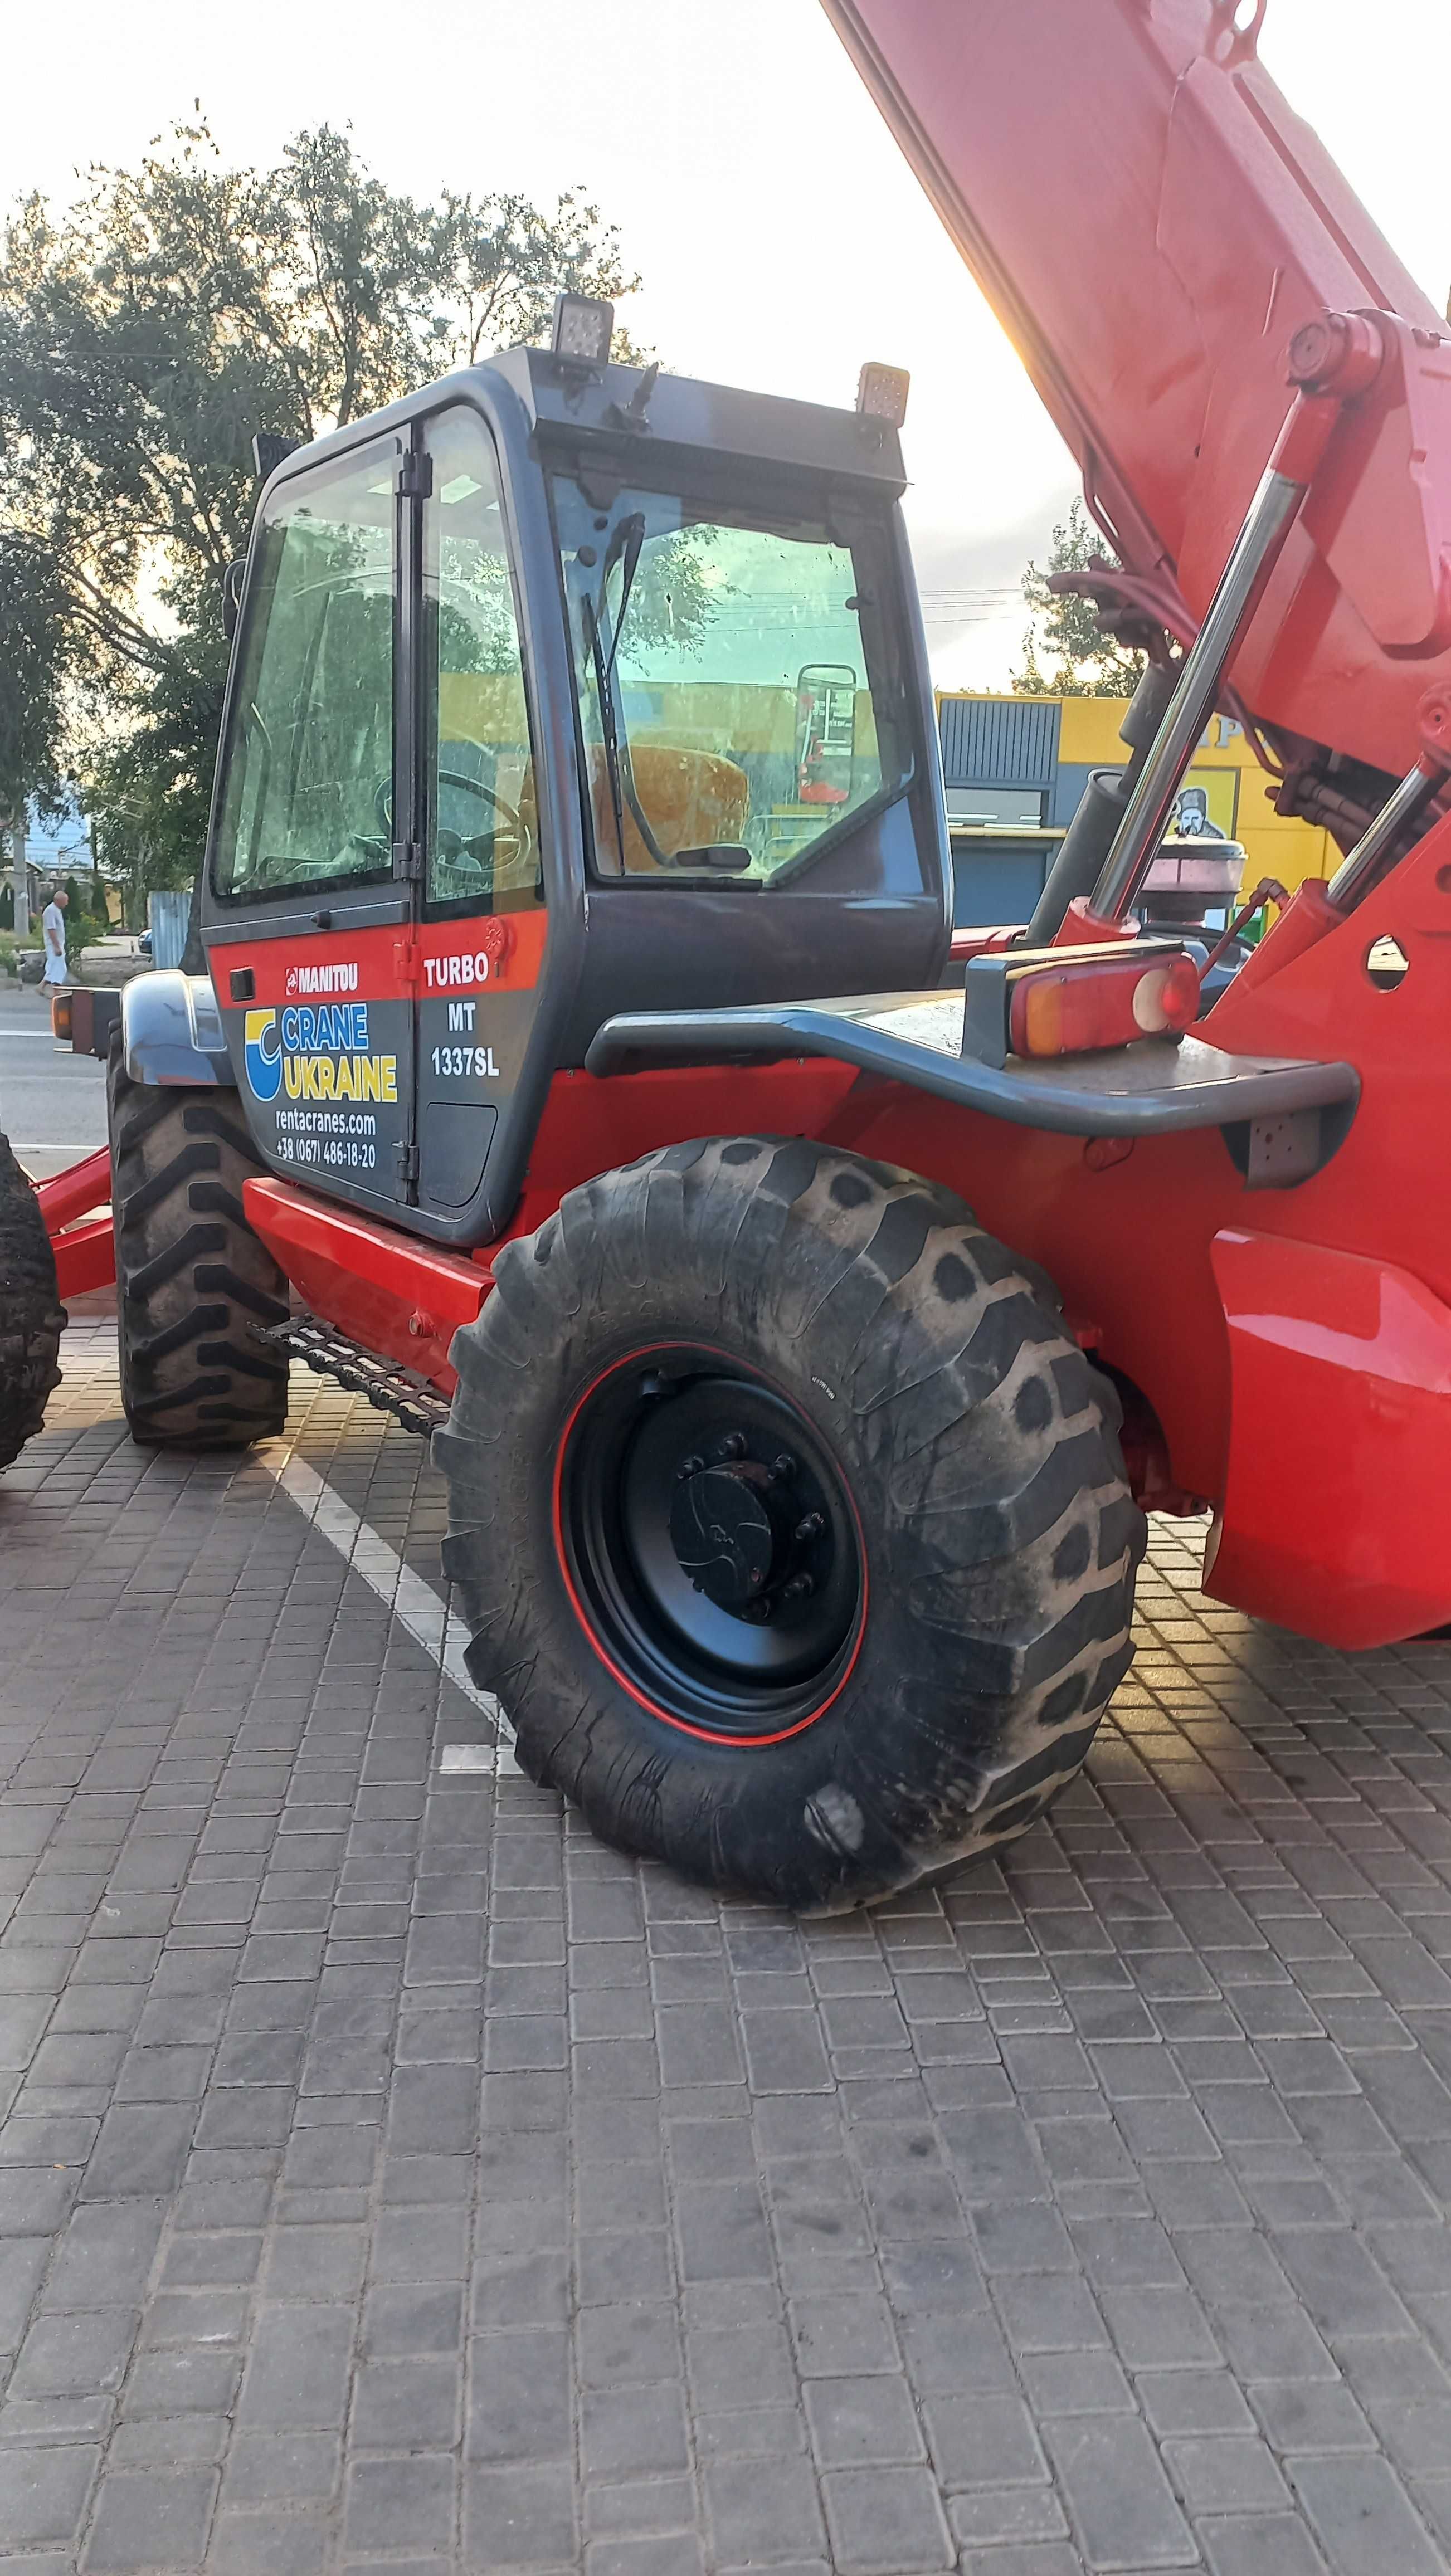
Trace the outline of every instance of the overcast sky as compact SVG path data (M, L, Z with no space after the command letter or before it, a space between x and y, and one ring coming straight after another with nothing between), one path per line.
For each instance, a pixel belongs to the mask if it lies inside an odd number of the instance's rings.
M1077 486L1071 464L814 0L251 0L240 9L176 0L70 0L6 12L0 198L34 187L68 195L76 167L92 158L127 163L199 97L228 157L266 159L302 124L351 124L359 151L387 179L409 191L519 189L539 199L580 184L618 224L645 286L627 312L631 328L679 371L846 404L866 356L910 367L909 512L936 673L941 685L1003 686L1023 632L1018 577ZM1271 0L1261 53L1296 108L1309 117L1411 270L1443 309L1451 279L1451 186L1446 153L1429 148L1425 103L1451 97L1451 6L1440 0Z

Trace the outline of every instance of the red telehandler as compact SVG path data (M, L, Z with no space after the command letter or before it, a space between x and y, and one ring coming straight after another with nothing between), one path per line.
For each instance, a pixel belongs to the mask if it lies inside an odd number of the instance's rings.
M513 1717L521 1761L623 1847L808 1910L853 1904L1020 1833L1079 1766L1127 1659L1144 1510L1213 1511L1203 1580L1217 1598L1344 1649L1407 1638L1451 1619L1451 1120L1433 1107L1451 989L1451 351L1442 325L1257 64L1258 7L1221 0L827 0L839 30L1075 451L1118 566L1088 576L1104 620L1151 651L1122 771L1092 781L1031 926L953 944L933 702L901 522L900 380L868 368L854 414L609 365L609 311L562 299L551 350L513 351L282 460L263 488L245 571L199 909L208 973L137 978L109 1048L111 1162L44 1185L63 1292L110 1265L108 1222L74 1223L110 1191L125 1412L143 1442L226 1446L278 1433L297 1354L432 1434L451 1502L445 1563L471 1627L470 1667ZM1193 950L1130 921L1192 751L1216 706L1253 728L1286 808L1327 822L1345 856L1330 881L1305 886L1211 1009ZM11 1189L7 1417L11 1441L38 1419L56 1340L40 1206ZM75 1042L104 1042L77 996Z

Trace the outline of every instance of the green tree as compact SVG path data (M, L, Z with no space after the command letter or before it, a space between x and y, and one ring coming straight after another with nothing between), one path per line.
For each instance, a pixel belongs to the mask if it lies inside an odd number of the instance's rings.
M135 917L147 887L185 883L194 872L204 833L227 656L221 625L220 575L245 548L256 495L249 442L259 427L304 441L517 339L538 338L558 288L615 298L632 290L615 230L577 193L544 210L519 196L446 192L432 205L393 192L362 165L348 137L326 127L296 136L272 170L227 168L201 122L177 129L133 172L95 168L77 204L58 210L36 195L18 205L0 238L0 793L55 792L65 771L78 780Z
M1099 628L1091 602L1080 592L1055 593L1049 586L1049 574L1082 570L1096 562L1114 562L1079 498L1074 499L1067 520L1054 526L1046 573L1031 561L1022 580L1023 595L1032 613L1025 636L1023 666L1013 674L1013 689L1030 695L1132 696L1145 663L1143 654L1125 651Z
M25 821L30 803L58 812L64 800L62 739L64 728L62 689L66 636L62 605L45 563L0 526L0 874L9 866L8 836Z

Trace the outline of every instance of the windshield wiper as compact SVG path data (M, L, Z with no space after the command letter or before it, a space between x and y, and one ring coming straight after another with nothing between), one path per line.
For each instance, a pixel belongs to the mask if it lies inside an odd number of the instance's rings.
M603 607L609 578L618 560L622 569L621 593L606 655L599 613L588 594L582 595L581 612L586 620L622 874L626 866L623 842L624 809L626 804L651 862L664 871L676 863L661 849L637 794L627 740L622 745L613 688L613 675L629 602L644 545L646 526L644 514L638 512L619 522L612 534L600 578L599 597Z
M618 524L612 536L601 578L600 599L604 606L608 579L617 556L622 566L621 593L607 663L607 676L611 681L631 594L642 552L645 534L645 515L637 512Z
M615 826L621 874L625 869L623 834L624 813L619 770L619 754L615 707L611 682L613 651L607 664L603 648L600 628L593 601L586 592L581 598L581 615L585 625L594 672L607 774Z

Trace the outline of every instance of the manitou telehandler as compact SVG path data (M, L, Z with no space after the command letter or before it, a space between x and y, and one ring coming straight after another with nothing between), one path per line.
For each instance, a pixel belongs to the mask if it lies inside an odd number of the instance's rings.
M199 908L208 975L151 973L128 986L109 1066L111 1161L9 1196L8 1445L39 1420L59 1323L46 1225L66 1291L109 1270L112 1203L123 1400L135 1436L161 1446L228 1446L280 1433L293 1354L427 1428L451 1498L445 1565L471 1626L470 1668L513 1718L521 1761L622 1847L806 1909L849 1905L1019 1833L1079 1766L1125 1665L1144 1510L1213 1511L1203 1579L1216 1598L1344 1649L1403 1639L1451 1619L1451 797L1451 346L1440 322L1257 64L1258 7L1198 0L827 0L841 33L1075 451L1118 566L1086 577L1111 628L1151 647L1123 772L1093 780L1031 926L953 943L933 702L901 520L900 380L870 368L850 414L607 364L610 312L564 299L550 350L515 350L283 459L263 489L244 578ZM1253 727L1286 808L1328 823L1346 856L1329 882L1304 886L1207 1014L1194 952L1129 922L1194 747L1216 706Z

